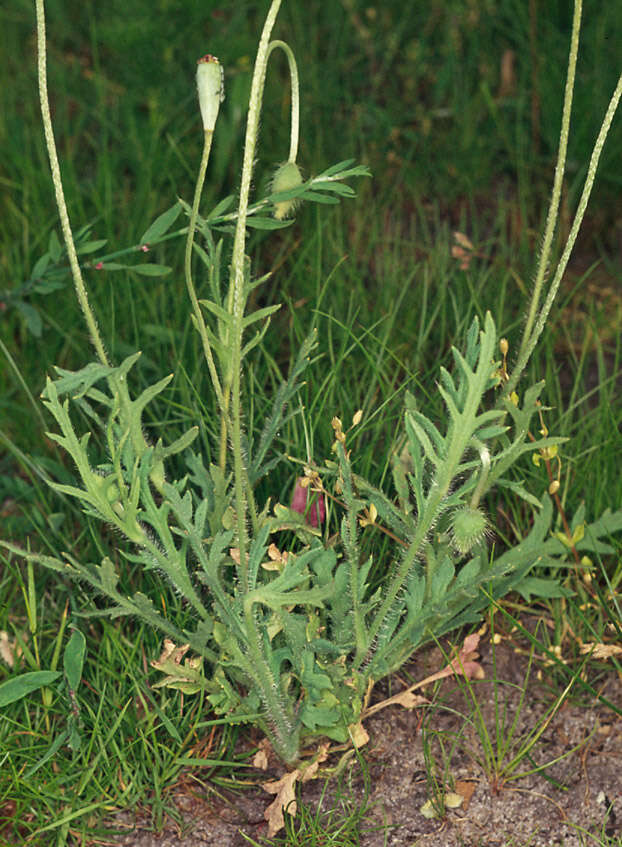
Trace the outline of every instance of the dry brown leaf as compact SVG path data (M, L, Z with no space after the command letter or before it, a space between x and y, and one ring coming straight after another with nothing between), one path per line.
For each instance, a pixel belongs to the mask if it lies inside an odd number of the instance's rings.
M188 694L197 693L203 686L203 678L202 674L203 660L201 656L197 656L181 661L191 646L187 643L178 647L169 639L164 639L163 650L159 659L150 662L151 667L165 674L165 678L153 684L154 688L170 687Z
M301 777L301 772L297 769L286 774L279 780L266 782L261 785L266 792L276 794L274 801L267 807L264 813L264 818L268 823L268 836L272 837L285 826L283 811L287 812L292 817L296 815L297 807L295 796L295 783Z
M271 560L286 564L288 559L288 551L281 552L277 547L273 542L269 547L267 552Z
M411 687L364 710L362 719L366 719L377 712L391 705L400 705L406 708L411 709L423 704L427 704L430 700L420 695L416 695L412 693L414 689L418 687L422 683L418 683Z
M472 243L469 239L465 234L458 231L455 231L453 234L456 242L459 246L468 250L473 250L474 248Z
M330 744L321 744L315 758L309 766L304 769L301 779L301 782L305 782L315 778L316 775L319 768L320 763L324 762L328 757L328 752L330 748Z
M427 819L433 819L437 817L437 812L432 801L428 799L420 808L420 813Z
M420 812L425 818L430 819L438 818L443 805L446 809L453 809L458 808L464 803L464 797L460 794L452 792L448 792L438 797L435 804L429 798L420 808Z
M152 666L157 668L157 666L169 660L173 661L176 664L180 664L183 657L190 647L189 643L177 647L173 641L165 637L163 644L163 650L159 659L151 662Z
M622 654L622 646L612 644L596 643L585 643L580 646L580 651L583 655L591 652L592 658L599 659L608 659Z
M16 639L9 639L8 633L5 631L0 631L0 658L11 668L13 668L15 664L15 659L21 655L21 649L16 646Z
M270 561L264 562L262 564L262 568L268 571L275 571L282 572L288 560L288 551L281 552L273 542L269 547L267 551Z
M467 679L476 678L484 678L484 671L478 661L479 655L476 651L480 638L480 634L476 632L466 637L458 654L446 667L394 696L363 710L362 719L366 719L373 714L390 705L401 705L409 709L428 702L425 697L414 695L414 691L435 681L453 675L464 675Z
M318 761L313 762L305 769L300 781L305 782L309 781L315 778L317 773L319 769L320 762Z
M264 771L268 768L268 764L270 749L270 744L267 739L263 739L260 743L257 751L252 761L253 766Z
M461 794L452 792L447 792L443 797L444 805L448 808L458 808L464 803L464 798Z
M479 656L476 650L479 643L480 637L479 633L473 633L465 638L462 648L456 657L444 668L440 671L426 678L422 682L418 683L416 687L422 687L430 683L454 674L459 675L463 675L468 679L476 678L479 679L484 678L484 670L476 660Z
M467 811L472 797L476 787L476 782L457 781L455 785L456 793L460 795L464 800L463 807L464 811Z
M355 747L358 749L368 743L369 739L369 736L360 720L358 723L349 725L348 730L352 741Z
M429 702L427 698L421 695L416 695L409 690L405 690L392 698L395 704L400 705L407 709L412 709L418 706L426 704Z

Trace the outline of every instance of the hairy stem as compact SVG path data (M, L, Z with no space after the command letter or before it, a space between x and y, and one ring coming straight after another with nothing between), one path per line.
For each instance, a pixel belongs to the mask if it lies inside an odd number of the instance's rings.
M231 361L231 411L232 419L231 438L234 462L234 482L240 556L240 573L243 590L247 590L248 565L246 552L248 544L246 523L247 503L245 486L246 470L244 461L242 441L241 376L241 363L243 320L247 294L245 280L245 256L246 222L255 153L269 48L269 40L282 0L272 0L262 33L255 63L249 104L237 221L234 239L230 281L232 322Z
M109 365L109 363L94 315L89 304L88 296L77 255L65 200L57 152L51 120L47 84L45 12L43 0L36 0L38 71L39 94L45 138L62 230L78 300L84 316L95 351L102 364Z
M603 149L606 138L622 95L622 74L618 80L617 84L611 99L592 152L585 183L565 248L559 261L554 277L530 338L519 356L516 364L504 391L504 396L508 396L516 387L517 383L531 356L539 338L544 328L563 277L587 207L595 179L599 160Z
M566 160L578 49L581 22L582 0L575 0L571 39L560 135L560 139L551 199L547 216L547 221L541 250L527 319L524 329L519 353L519 357L523 354L529 343L547 271L553 238L556 227Z
M266 731L278 756L288 764L293 764L299 756L299 729L293 716L288 714L279 686L279 680L275 678L261 648L259 627L253 611L254 599L251 595L247 595L244 604L247 646L254 679L267 712L267 722Z
M443 510L443 503L450 490L465 452L472 438L482 395L490 376L491 358L494 347L495 333L491 317L487 315L484 331L480 332L480 348L478 365L461 413L454 415L446 441L448 448L447 455L437 470L420 515L412 542L387 585L381 605L368 630L368 649L365 659L371 658L371 649L391 614L399 595L403 590L409 575L421 554L424 544ZM355 662L355 666L360 666L361 662Z

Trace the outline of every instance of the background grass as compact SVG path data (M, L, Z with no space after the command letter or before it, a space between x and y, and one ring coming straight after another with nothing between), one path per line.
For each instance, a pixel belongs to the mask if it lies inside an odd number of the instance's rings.
M490 310L515 351L538 248L554 166L572 10L568 2L436 0L404 10L404 2L285 0L277 33L293 45L299 61L302 91L301 165L309 175L350 156L370 166L375 179L357 184L358 198L337 208L304 207L290 230L255 234L249 246L256 274L276 271L257 296L283 305L246 380L253 391L248 424L260 425L274 383L313 325L321 345L299 400L304 411L281 432L283 453L321 461L330 454L333 414L348 422L359 407L365 414L352 439L357 472L386 484L404 388L441 413L433 382L453 343L460 343L473 315ZM92 238L107 239L106 253L136 244L149 223L178 197L190 200L201 140L193 79L195 58L208 51L219 56L225 68L227 97L219 119L203 203L204 210L237 188L251 66L267 4L128 0L103 4L49 0L49 79L56 136L73 226L91 225ZM244 743L233 753L238 730L211 726L199 701L149 689L149 662L159 651L159 637L133 623L77 618L91 602L80 590L38 570L34 576L35 626L27 622L28 575L20 562L3 558L0 564L0 629L22 640L22 670L51 667L63 613L87 635L88 657L79 698L82 744L77 752L64 745L48 756L72 709L64 690L35 695L3 711L0 723L0 843L34 837L45 844L98 831L100 815L111 808L149 806L157 823L172 810L171 791L185 773L183 761L205 759L192 778L215 788L244 765ZM58 225L40 123L35 70L34 13L29 2L18 0L0 12L5 47L0 56L0 534L43 550L69 550L90 560L115 552L115 540L45 485L46 474L67 481L72 470L44 434L48 424L37 399L51 365L79 368L93 357L70 283L49 295L33 294L33 269ZM622 145L622 122L618 116L604 152L590 211L548 331L531 366L531 378L546 378L547 426L552 433L573 438L564 452L563 499L570 516L584 498L589 519L622 502L619 383L622 288L619 151ZM175 371L175 379L153 411L152 430L172 438L199 422L202 449L210 456L215 416L197 340L191 331L181 270L183 246L179 238L154 249L152 260L173 266L172 275L149 279L130 272L86 273L93 304L113 360L141 348L140 381ZM619 71L619 5L586 2L559 238L563 244L598 127ZM259 193L288 149L288 92L284 65L277 62L269 75L255 183ZM608 623L603 602L579 613L580 594L574 612L557 600L548 605L560 644L569 614L573 631L589 640L601 639ZM288 501L296 470L283 463L258 495ZM488 507L509 535L510 520L524 529L530 514L516 503L492 501ZM153 577L127 570L127 585L169 604ZM475 249L466 269L451 254L454 230L467 234ZM613 556L594 575L605 597L621 578ZM526 463L520 470L538 492L546 486L544 471ZM383 541L369 532L378 563L383 561ZM0 681L11 672L0 663Z

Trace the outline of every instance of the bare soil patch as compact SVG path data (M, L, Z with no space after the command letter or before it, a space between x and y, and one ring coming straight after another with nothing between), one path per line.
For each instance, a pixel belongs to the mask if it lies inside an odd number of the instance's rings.
M578 749L540 773L503 784L482 766L482 740L473 720L474 706L454 678L443 681L433 710L390 707L377 713L365 723L371 739L364 754L368 769L367 793L370 810L359 832L361 847L432 845L436 847L523 847L574 847L599 843L578 832L576 826L622 843L622 720L597 701L567 699L553 717L531 752L532 762L524 758L516 773L558 759L578 745ZM114 827L128 831L113 842L122 847L198 847L202 845L245 847L244 832L258 843L267 843L263 813L272 798L258 787L238 794L216 798L182 789L176 799L185 827L170 823L161 834L150 831L149 823L122 815L113 822ZM518 710L527 662L503 644L495 648L498 684L496 701L490 645L482 647L482 661L487 679L477 683L474 689L489 733L495 735L495 714L505 715L506 734ZM448 812L444 819L426 819L420 809L430 796L421 724L428 734L437 763L448 775L448 790L465 783L474 789L468 803ZM515 737L524 739L555 701L555 694L533 672L518 718ZM361 803L367 794L360 766L355 760L342 776L338 802ZM323 779L303 785L301 802L329 809L335 801L335 780L322 798ZM418 657L408 670L419 679L443 664L436 648ZM622 703L622 682L612 674L598 688L616 706ZM376 692L379 700L403 687L398 679ZM444 760L433 733L442 733L447 753ZM257 774L257 782L283 774L276 768L267 774ZM451 739L461 737L449 756Z

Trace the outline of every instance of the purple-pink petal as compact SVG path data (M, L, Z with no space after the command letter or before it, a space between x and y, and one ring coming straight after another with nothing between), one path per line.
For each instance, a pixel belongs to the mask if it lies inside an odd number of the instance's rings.
M291 504L291 508L295 511L306 516L307 523L311 526L316 528L325 520L325 504L323 495L318 495L310 491L308 487L304 488L300 483L302 478L298 478L296 482ZM309 494L313 500L308 508Z

